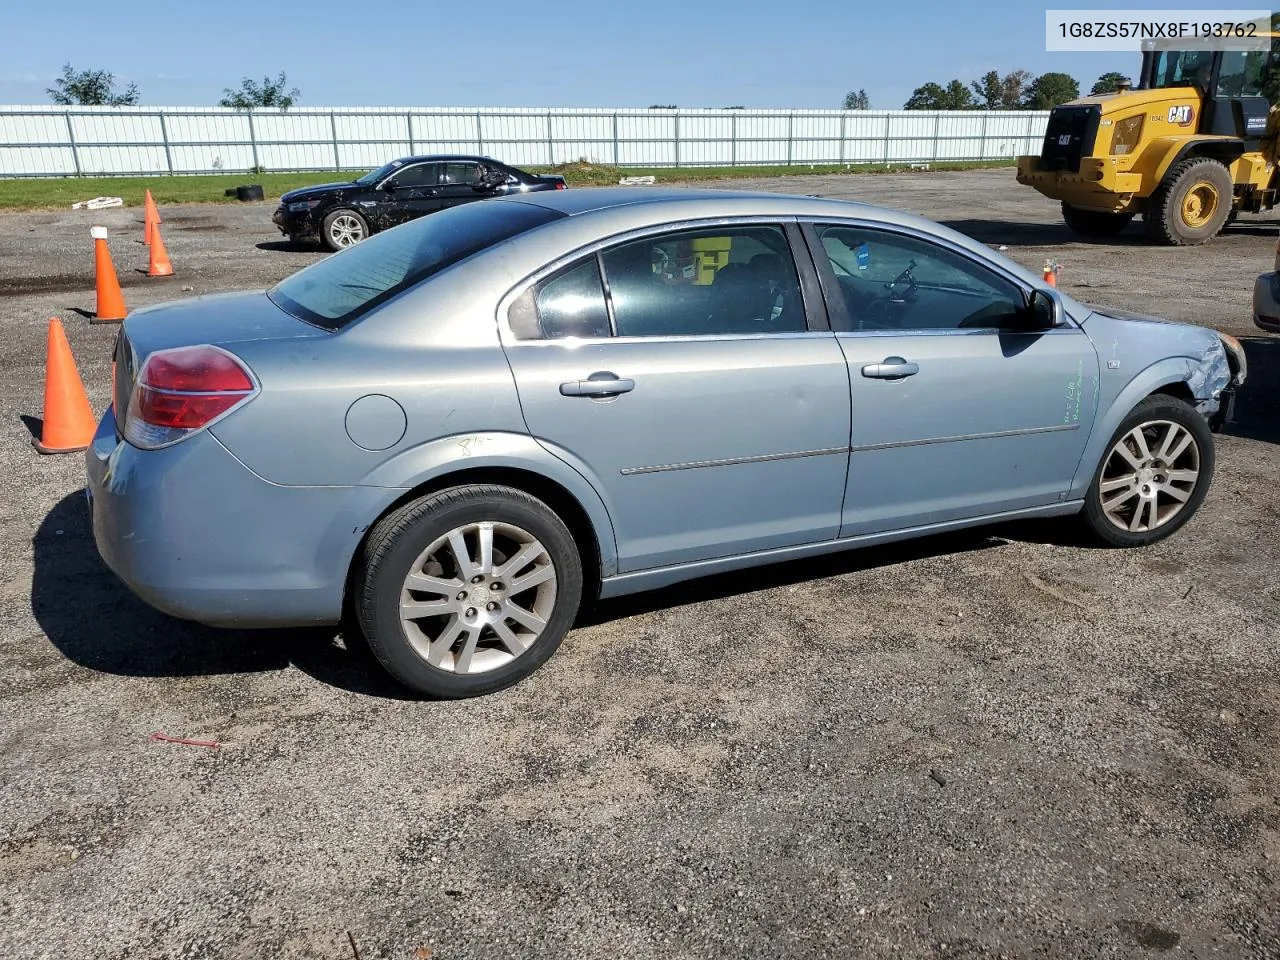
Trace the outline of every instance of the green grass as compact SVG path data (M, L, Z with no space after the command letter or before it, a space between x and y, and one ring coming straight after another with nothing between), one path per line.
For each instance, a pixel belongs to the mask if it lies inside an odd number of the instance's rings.
M330 172L291 174L238 174L203 176L95 177L0 179L0 210L68 209L71 204L101 196L120 196L127 206L142 206L145 192L149 188L157 204L166 204L235 201L235 197L224 197L225 189L247 184L261 184L269 198L298 187L343 179L341 174Z
M150 189L157 204L232 202L236 198L224 196L226 189L245 184L261 184L269 200L295 188L344 179L362 172L231 174L199 176L108 177L0 179L0 210L68 209L73 203L101 196L121 196L126 206L142 206L145 190ZM586 163L572 163L549 168L531 167L529 172L553 172L564 176L572 186L594 186L616 184L620 177L654 175L660 182L677 183L712 179L843 174L869 174L908 171L910 164L820 165L653 168L622 168ZM998 168L1012 166L1014 161L943 162L929 164L930 171Z

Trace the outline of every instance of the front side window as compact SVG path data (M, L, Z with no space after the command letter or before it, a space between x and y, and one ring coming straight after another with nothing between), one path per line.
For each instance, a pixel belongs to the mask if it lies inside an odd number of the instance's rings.
M728 335L797 332L806 330L804 306L791 249L783 229L777 226L742 226L662 234L627 243L603 252L604 273L617 337Z
M840 226L819 226L816 231L838 287L830 302L832 326L839 331L935 330L1016 327L1025 309L1025 297L1018 286L968 258L924 239L874 229Z
M425 163L404 168L394 176L390 182L396 189L436 186L438 169L437 164Z

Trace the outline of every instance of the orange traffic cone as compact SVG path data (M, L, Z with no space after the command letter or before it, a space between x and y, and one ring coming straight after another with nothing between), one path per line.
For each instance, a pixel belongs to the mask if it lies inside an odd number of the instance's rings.
M91 323L122 321L128 314L121 291L118 279L107 244L108 230L104 227L92 227L90 232L95 244L96 300L95 317L91 319Z
M152 226L151 239L149 250L150 258L148 273L149 277L173 276L174 271L161 235L158 222Z
M48 325L46 376L42 432L41 438L31 440L36 450L43 454L68 453L86 449L92 441L96 428L95 419L61 322L58 318L51 318Z
M155 227L162 222L158 209L148 188L145 193L144 216L144 243L150 247Z
M1057 270L1056 265L1046 260L1043 271L1043 279L1050 287L1056 287L1056 276Z

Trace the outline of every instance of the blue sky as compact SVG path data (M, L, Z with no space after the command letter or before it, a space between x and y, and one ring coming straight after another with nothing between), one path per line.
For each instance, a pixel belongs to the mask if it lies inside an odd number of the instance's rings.
M1114 69L1137 77L1138 54L1045 52L1044 5L1002 0L972 4L934 2L790 4L758 0L643 0L618 6L562 0L526 3L338 3L331 0L225 0L215 3L117 1L107 6L75 0L47 3L14 1L4 13L5 55L0 61L0 104L41 104L63 63L111 70L121 82L135 81L148 105L211 105L242 77L284 72L302 94L299 105L529 106L650 106L838 107L847 89L866 88L873 108L900 108L915 87L927 81L974 80L990 69L1070 72L1086 91L1099 74ZM1167 0L1159 4L1123 3L1112 7L1196 8L1198 4ZM1058 0L1053 8L1103 8L1102 0L1074 4Z

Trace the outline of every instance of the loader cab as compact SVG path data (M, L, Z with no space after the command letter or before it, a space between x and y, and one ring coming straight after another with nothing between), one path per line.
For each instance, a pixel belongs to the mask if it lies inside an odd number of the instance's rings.
M1245 152L1258 150L1266 130L1270 103L1263 94L1263 85L1271 65L1272 53L1267 51L1240 51L1179 50L1169 47L1150 47L1144 50L1139 89L1156 89L1193 87L1198 90L1202 104L1195 128L1198 134L1233 137L1243 140Z

